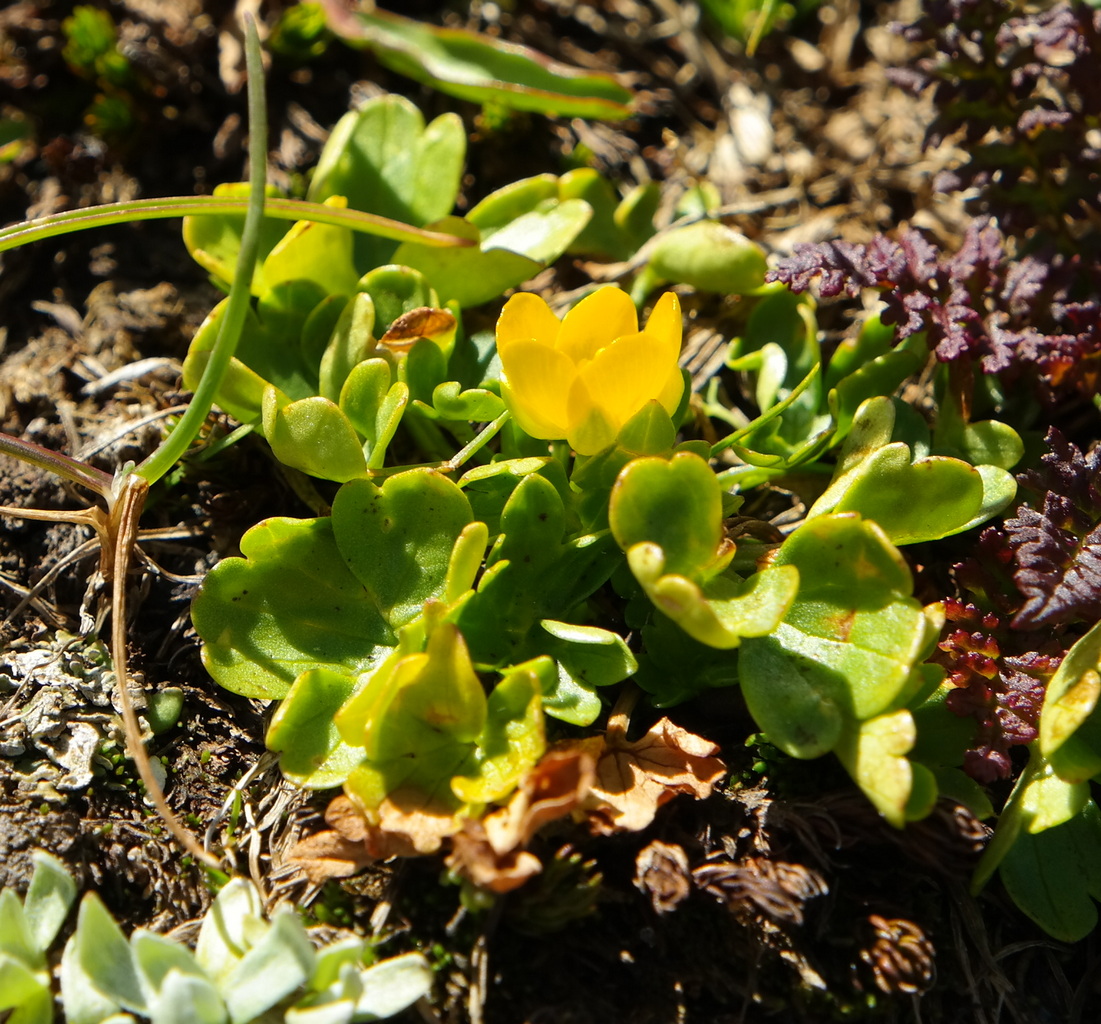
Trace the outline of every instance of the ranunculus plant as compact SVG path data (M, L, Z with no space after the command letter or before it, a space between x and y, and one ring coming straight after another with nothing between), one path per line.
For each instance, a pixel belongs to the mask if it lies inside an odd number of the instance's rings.
M266 739L293 784L324 791L341 787L342 836L357 835L366 858L451 848L451 864L480 865L461 877L492 892L544 822L571 815L598 833L644 827L676 793L705 797L724 769L713 744L662 719L641 741L626 740L630 706L644 694L654 707L672 708L714 687L741 686L749 713L773 746L794 760L834 754L877 811L894 827L924 816L943 793L988 816L987 793L961 770L970 740L953 717L945 668L932 657L947 613L943 603L918 599L903 546L935 543L991 520L1013 501L1023 442L1007 424L970 420L971 393L943 368L927 372L926 419L900 398L900 387L925 369L923 344L896 345L895 333L874 315L831 352L823 352L814 301L764 281L764 251L716 220L654 227L650 193L619 197L594 170L514 181L460 217L453 215L466 145L457 116L426 123L409 101L384 97L345 117L325 148L308 205L268 196L280 218L304 214L290 229L258 215L263 182L252 182L252 215L246 232L232 186L220 195L221 215L189 218L184 235L193 255L231 295L194 336L184 377L209 402L266 438L274 461L313 476L316 516L263 520L206 577L191 606L209 674L229 691L277 703ZM1101 641L1088 632L1052 680L1036 742L982 872L1000 869L1029 911L1049 925L1027 871L1065 837L1076 857L1101 829L1087 786L1101 768L1097 672ZM725 370L743 375L749 413L724 401L714 380L691 383L681 364L685 288L739 296ZM630 259L634 287L600 286L557 315L532 278L565 254L598 252ZM0 449L52 467L116 503L120 484L13 441ZM796 513L782 531L754 511L756 498L778 480ZM154 482L183 451L176 441L135 475ZM1073 937L1096 915L1060 904L1062 935ZM395 22L357 28L388 53ZM83 515L112 543L108 512ZM494 846L505 820L514 843ZM1101 893L1092 876L1074 895Z

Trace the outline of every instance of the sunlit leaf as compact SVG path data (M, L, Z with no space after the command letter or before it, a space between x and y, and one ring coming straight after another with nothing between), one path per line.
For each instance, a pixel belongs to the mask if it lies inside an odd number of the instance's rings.
M359 109L345 114L334 128L322 152L310 183L309 199L319 201L335 195L346 197L350 206L419 227L450 214L457 195L466 146L465 132L460 118L455 113L445 113L426 126L418 107L402 96L386 95L370 100ZM363 273L388 261L395 247L393 242L360 234L355 241L356 264Z
M533 50L487 36L458 29L436 27L381 10L350 12L334 0L327 0L324 4L331 29L350 42L370 48L385 66L458 98L569 117L620 119L628 116L631 93L609 77L586 72L554 62Z
M419 615L426 601L439 600L444 596L450 558L458 536L472 520L470 504L458 486L438 472L417 468L390 477L379 487L364 479L344 485L334 499L332 517L334 535L343 557L395 631Z
M248 697L283 698L298 675L313 668L326 668L355 675L372 667L396 640L369 594L349 569L336 544L330 518L308 520L270 519L249 530L240 541L242 557L225 559L208 574L192 604L192 619L203 642L204 665L221 686Z

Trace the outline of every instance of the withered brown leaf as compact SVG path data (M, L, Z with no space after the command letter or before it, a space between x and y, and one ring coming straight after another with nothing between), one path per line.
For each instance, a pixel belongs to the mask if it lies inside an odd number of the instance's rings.
M594 739L552 747L525 777L506 805L488 814L480 821L468 820L452 840L452 850L447 859L449 868L479 887L497 893L509 892L543 869L539 858L523 849L543 825L572 813L586 796L594 778L596 758L602 741Z
M597 764L596 778L585 804L592 830L599 834L641 830L651 823L659 807L678 794L689 794L700 800L708 797L714 784L726 773L725 764L716 756L719 750L717 745L676 725L669 718L662 718L643 736L635 741L626 740L626 715L612 715L604 739L604 749Z

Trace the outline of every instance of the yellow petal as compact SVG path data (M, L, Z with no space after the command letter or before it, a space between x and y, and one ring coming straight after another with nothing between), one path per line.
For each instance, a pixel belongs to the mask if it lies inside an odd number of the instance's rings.
M610 422L605 414L593 401L583 381L579 378L574 383L569 393L568 410L570 427L567 438L572 448L580 455L594 455L614 443L620 425Z
M516 341L500 352L505 381L502 393L516 421L524 431L534 437L544 439L560 439L567 436L567 400L576 376L576 370L572 362L560 352L534 341Z
M669 385L670 374L675 365L675 352L670 349L667 337L665 342L646 331L621 338L614 344L602 350L593 361L582 368L580 374L593 402L618 429L647 403L664 395Z
M679 366L675 366L662 389L656 397L663 408L671 415L677 410L684 392L685 382L684 377Z
M534 341L553 349L560 329L560 322L543 299L531 293L517 293L507 301L497 322L496 333L498 352L502 354L514 343Z
M622 335L633 334L638 331L637 314L633 303L627 293L613 286L605 286L592 293L566 314L558 336L557 348L575 362L592 359L598 351Z
M679 353L681 346L683 330L683 322L678 298L674 292L667 292L660 297L647 321L645 329L646 333L656 337L670 345Z

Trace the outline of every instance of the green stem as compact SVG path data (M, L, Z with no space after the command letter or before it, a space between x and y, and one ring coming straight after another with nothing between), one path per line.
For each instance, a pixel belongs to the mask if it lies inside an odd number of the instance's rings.
M66 211L39 219L17 223L0 229L0 252L48 238L91 228L148 220L196 216L247 214L250 200L233 197L209 196L155 198L108 204L77 210ZM267 197L264 216L280 220L325 223L401 242L410 242L433 247L467 247L476 244L470 239L415 227L384 217L361 211L282 197Z
M477 436L445 463L443 468L445 472L451 472L457 470L495 436L510 418L510 412L506 410L494 420L481 430Z
M151 484L159 479L177 463L198 435L208 415L241 335L251 298L251 284L259 248L260 232L265 203L267 144L267 119L261 51L255 26L250 20L246 38L246 59L248 90L249 136L249 200L233 282L217 337L206 366L186 411L159 447L137 468L136 473Z
M0 433L0 454L10 456L80 485L100 495L110 504L114 495L113 479L110 475L86 464L28 441Z

